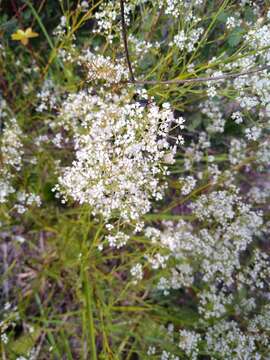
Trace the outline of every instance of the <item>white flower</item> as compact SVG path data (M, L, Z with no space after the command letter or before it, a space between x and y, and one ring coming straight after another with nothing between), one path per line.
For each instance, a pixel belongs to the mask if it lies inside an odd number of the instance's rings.
M86 11L89 7L89 6L88 2L84 0L85 1L80 2L82 3L80 4L84 11L85 10Z
M147 354L148 356L155 355L156 351L156 347L154 346L150 346L147 351Z
M174 45L180 49L180 50L184 50L185 49L188 53L192 52L195 48L196 42L197 44L203 32L203 28L199 27L200 28L194 29L186 33L184 32L186 31L182 30L176 35L175 35L172 43L170 43L171 46Z
M236 27L237 23L237 19L236 21L235 17L231 16L229 16L226 21L226 26L228 29L232 29L232 28Z
M97 55L93 53L87 49L81 53L79 57L76 61L80 65L86 66L87 70L87 80L89 81L105 80L105 82L110 84L114 83L118 83L122 80L128 80L128 71L123 61L113 62L109 57L105 57L102 55Z
M254 141L258 140L258 139L260 136L262 132L262 129L255 126L251 127L253 128L249 128L245 129L245 134L248 140L252 140Z
M9 339L6 333L2 333L1 336L1 341L5 344L7 344L9 340Z
M184 330L180 330L179 334L180 336L179 347L183 350L184 350L187 355L192 356L192 358L197 355L199 351L198 346L198 344L201 340L201 336L193 331Z
M231 116L231 118L236 122L234 123L239 124L243 122L243 118L241 112L237 111L238 112L234 112Z
M137 282L143 279L143 269L141 264L139 263L138 263L132 267L130 271L131 274L134 278L133 283L135 284L139 283Z
M187 195L195 188L197 181L193 176L188 176L184 178L184 177L179 178L179 180L182 186L181 191L181 192L183 195Z
M146 107L141 106L138 102L130 103L126 101L127 95L124 91L120 96L107 93L101 96L91 95L91 91L82 91L77 94L71 94L63 104L59 117L60 124L74 132L75 144L75 159L71 166L64 169L54 190L59 191L66 197L71 197L81 204L86 203L92 206L92 215L101 214L108 220L117 215L125 222L139 223L141 216L149 211L151 207L151 199L158 200L162 198L165 186L160 180L167 172L167 167L161 164L173 159L176 148L168 142L171 125L174 120L173 113L167 104L161 110L152 102Z
M119 231L114 235L108 235L106 238L106 239L109 243L110 246L113 247L119 248L125 245L126 245L127 241L129 240L129 236L121 231Z

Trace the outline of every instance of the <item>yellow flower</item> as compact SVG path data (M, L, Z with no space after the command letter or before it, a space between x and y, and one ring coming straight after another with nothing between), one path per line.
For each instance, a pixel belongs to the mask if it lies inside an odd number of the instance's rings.
M27 28L25 31L20 29L19 29L14 33L12 35L12 40L21 41L21 42L23 45L27 45L29 41L29 38L33 38L38 36L38 33L32 31L32 28Z

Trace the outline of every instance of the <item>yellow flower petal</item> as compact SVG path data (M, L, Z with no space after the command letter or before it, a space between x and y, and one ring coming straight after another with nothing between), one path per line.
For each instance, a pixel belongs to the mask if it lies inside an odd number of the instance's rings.
M28 38L31 38L39 36L39 34L35 32L32 31L32 28L27 28L25 32L25 36Z
M38 36L39 34L35 32L32 31L32 28L27 28L26 31L21 30L23 29L18 29L16 32L11 35L12 40L19 41L24 45L27 45L29 41L29 38L33 38Z
M16 33L15 33L11 35L12 40L21 40L21 35L20 35Z
M27 37L21 39L21 43L24 45L27 45L29 41Z
M20 40L25 37L25 34L23 30L17 30L17 32L13 33L11 36L13 40Z

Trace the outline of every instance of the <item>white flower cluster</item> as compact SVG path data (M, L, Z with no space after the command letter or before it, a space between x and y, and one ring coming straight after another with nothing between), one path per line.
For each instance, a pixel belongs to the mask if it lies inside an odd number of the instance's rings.
M58 40L62 40L66 34L67 30L69 29L69 25L68 25L66 16L62 16L60 19L60 22L56 28L54 29L53 34L54 36L58 38Z
M195 19L194 18L196 19L193 13L193 8L199 7L203 4L204 0L158 0L159 6L160 8L164 7L164 11L166 15L169 15L177 19L184 13L188 21Z
M141 264L139 263L138 263L132 267L130 271L131 274L133 278L134 278L133 283L136 284L143 279L143 269Z
M208 134L205 132L201 132L197 143L193 141L192 141L190 145L185 148L184 161L184 168L186 171L190 171L194 165L198 163L198 164L203 160L204 154L210 147L210 142ZM197 177L201 177L200 171Z
M170 279L166 281L162 280L162 287L165 291L164 284L175 289L192 284L197 268L199 262L200 275L202 280L209 285L212 281L214 285L221 282L227 286L231 286L233 280L232 275L236 269L240 269L240 256L242 252L246 250L248 246L253 240L254 236L259 234L262 223L262 218L260 214L252 211L250 206L242 202L238 195L224 190L215 192L208 195L201 195L190 207L193 211L193 216L204 224L205 221L208 227L194 228L191 223L183 220L179 221L176 225L170 222L164 222L165 229L162 231L156 229L155 231L147 229L146 234L150 239L154 236L154 241L160 244L162 248L169 250L169 255L178 260L176 267L172 269L172 275ZM195 269L190 260L196 258L196 264Z
M110 57L106 57L102 55L98 55L94 54L89 50L84 50L80 55L77 60L79 65L84 65L87 69L87 80L90 81L103 80L110 84L114 83L118 83L122 80L127 80L128 76L128 71L124 65L123 61L118 61L117 63L113 63Z
M41 90L37 93L38 104L36 107L36 111L39 112L50 111L56 108L57 103L58 99L58 90L54 83L51 79L46 79L42 85L42 86Z
M219 101L207 100L201 105L200 106L202 113L203 114L210 120L208 125L207 126L207 132L210 133L217 133L215 132L224 133L225 121L226 123L223 113L220 108L220 103Z
M258 53L262 59L263 60L269 62L270 58L270 51L268 48L270 44L270 27L269 18L267 22L268 23L262 24L260 17L257 21L257 22L253 28L249 30L248 34L244 37L248 45L252 48L258 51Z
M251 128L246 128L245 131L245 136L246 136L248 140L252 140L254 141L258 140L258 139L260 136L262 132L262 129L258 128L260 127L254 126Z
M259 105L261 105L265 108L270 107L270 96L269 87L270 81L269 76L269 72L266 68L265 70L251 75L247 75L236 78L233 82L233 86L238 92L238 101L242 109L247 110L253 109ZM244 38L245 44L250 51L251 52L256 52L256 55L248 55L244 56L230 66L236 68L246 70L251 68L268 65L270 60L270 53L269 49L270 43L270 26L269 19L266 19L266 22L262 22L262 18L259 18L257 22L251 28Z
M128 38L129 46L131 54L134 55L132 59L132 66L136 68L139 64L144 64L146 58L151 52L155 54L159 51L161 45L158 41L154 42L147 41L143 39L141 39L132 34L130 34Z
M20 215L26 212L28 207L31 206L36 205L34 206L40 207L41 205L41 200L40 196L33 193L27 193L23 191L17 193L17 200L18 202L14 207Z
M181 192L183 195L187 195L195 188L197 181L193 176L186 176L188 177L183 177L179 178L179 180L182 186L181 191Z
M247 251L251 251L250 244L256 244L256 237L261 235L263 228L262 214L252 210L250 206L242 201L238 194L226 191L217 191L206 195L202 195L191 205L194 222L181 220L177 224L167 221L162 224L162 230L154 228L147 228L145 234L155 245L160 244L160 254L164 254L173 261L167 261L163 276L159 280L158 289L163 291L166 296L174 289L196 289L196 298L198 302L198 311L201 316L200 323L205 332L185 329L181 330L178 345L190 359L198 359L201 353L207 353L214 359L218 359L217 354L223 359L263 359L259 353L259 349L268 349L270 345L269 338L269 324L266 319L270 317L269 305L261 307L260 302L269 297L270 261L270 256L257 247L249 256ZM240 297L242 306L235 306L236 302ZM233 311L240 322L232 320ZM243 263L243 253L246 253L246 259Z
M97 27L94 31L98 33L104 34L110 42L112 42L113 36L111 33L113 28L113 24L115 23L117 16L120 12L120 6L117 7L115 0L110 2L104 2L100 5L99 10L96 14L95 17L97 21Z
M119 248L125 245L129 239L129 236L121 231L118 230L115 234L109 234L106 238L111 248L112 247ZM108 229L108 230L112 232L113 228L112 224Z
M21 169L23 150L22 151L23 146L21 142L20 137L22 136L22 132L17 123L16 119L14 117L4 124L4 127L1 142L1 146L2 160L4 165L12 168L18 171Z
M256 338L251 334L246 334L242 332L238 324L234 321L227 321L221 320L216 324L212 327L208 328L208 332L206 336L207 348L208 352L215 354L219 354L224 360L237 360L241 358L252 359L259 359L261 358L259 354L256 350Z
M261 331L269 331L269 324L270 316L269 306L264 306L260 314L251 319L247 319L247 328L245 332L235 320L227 321L224 319L220 320L213 325L208 327L204 340L200 334L191 330L181 330L179 346L191 359L198 359L199 348L208 354L214 359L236 360L243 359L254 359L258 360L267 359L267 357L262 357L258 350L258 341L261 345L267 353L269 348L269 337Z
M232 28L236 27L236 18L232 16L229 16L226 21L226 27L229 29L234 29Z
M85 12L89 9L89 5L88 1L84 0L79 4L78 3L78 7L79 7L81 8L83 12Z
M267 186L260 187L256 186L252 186L249 191L248 194L249 199L255 204L267 204L267 202L270 197L270 184L267 183Z
M173 42L169 45L174 45L180 49L180 50L184 50L184 49L189 53L190 53L195 50L195 46L198 42L204 30L202 27L198 27L200 28L190 30L189 32L185 32L184 30L181 30L178 34L174 36Z
M257 291L265 289L267 290L268 286L267 280L270 279L270 259L269 255L265 252L256 249L254 252L252 261L248 265L242 272L238 274L239 287L242 288L248 286L253 291Z
M185 351L186 354L193 360L193 359L197 359L197 356L199 352L198 345L201 339L200 335L193 331L186 330L184 329L185 330L180 330L179 335L180 335L179 348L180 348Z
M241 112L237 111L238 112L234 112L231 116L231 118L236 122L234 123L239 124L243 122L243 118Z
M246 155L246 142L241 139L232 139L230 143L229 156L229 160L231 164L235 165L240 163L245 159Z
M90 90L69 95L63 105L59 115L59 121L65 128L74 130L75 152L75 159L71 166L64 168L55 191L60 191L65 198L70 197L81 204L87 204L91 206L93 215L102 214L108 220L116 216L124 222L138 222L143 214L147 213L151 207L151 200L161 200L165 184L160 183L160 177L168 173L167 167L164 163L172 161L176 148L176 144L170 145L170 134L171 125L174 121L174 116L169 104L165 103L161 109L143 92L141 96L150 103L145 106L138 102L128 102L129 96L125 91L119 95L111 94L92 95ZM182 142L182 135L178 135L177 142Z
M9 181L8 176L9 175L3 172L1 173L0 182L0 203L5 203L10 194L14 193L15 191L15 189L14 189ZM3 176L4 174L4 178Z
M14 173L16 173L21 169L22 161L23 149L22 151L23 146L21 142L22 131L19 127L15 118L9 119L5 117L5 122L3 131L2 135L0 139L1 142L2 166L0 170L0 203L5 203L10 195L16 191L12 185L12 180L14 177Z
M114 39L115 32L119 34L120 30L120 15L119 17L120 11L120 2L116 0L106 0L101 3L98 10L95 14L96 23L96 27L93 31L100 34L105 35L108 42L112 43L113 37ZM130 15L137 5L141 5L148 0L131 0L125 3L124 11L125 19L127 26L130 22Z
M156 348L154 346L150 346L148 349L147 354L149 356L155 355L156 351Z
M23 162L23 156L24 154L22 140L24 136L15 118L9 118L8 113L7 105L2 105L5 116L1 116L4 121L4 127L0 138L1 158L2 165L0 171L0 204L7 203L10 195L16 193L17 189L14 183L16 179L16 175L21 171ZM20 214L24 213L27 209L28 206L34 205L41 206L41 198L33 193L18 192L16 197L17 203L12 207Z
M1 310L0 331L0 339L3 344L7 344L10 340L9 335L10 329L14 329L16 325L16 321L20 320L20 315L18 311L17 306L12 306L11 302L7 302L2 306Z
M158 253L153 256L146 256L146 258L150 265L152 269L154 269L165 268L166 266L167 261L169 258L169 256L167 255L162 255L159 253Z
M178 356L176 356L173 354L169 352L164 350L161 355L160 360L180 360Z

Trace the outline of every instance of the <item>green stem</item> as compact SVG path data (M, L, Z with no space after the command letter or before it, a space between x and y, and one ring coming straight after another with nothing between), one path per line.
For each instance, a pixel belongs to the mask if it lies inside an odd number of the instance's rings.
M87 330L87 335L89 346L91 350L91 359L93 360L97 360L96 344L95 333L95 329L93 313L93 291L90 287L89 283L89 279L87 275L87 270L83 268L83 280L85 288L85 297L86 311L87 325L88 323Z
M28 0L24 0L24 2L28 5L37 21L48 43L51 49L54 54L56 53L56 49L45 27L43 24L41 19L37 12L33 6ZM63 69L64 69L64 66L62 62L56 57L57 64Z

